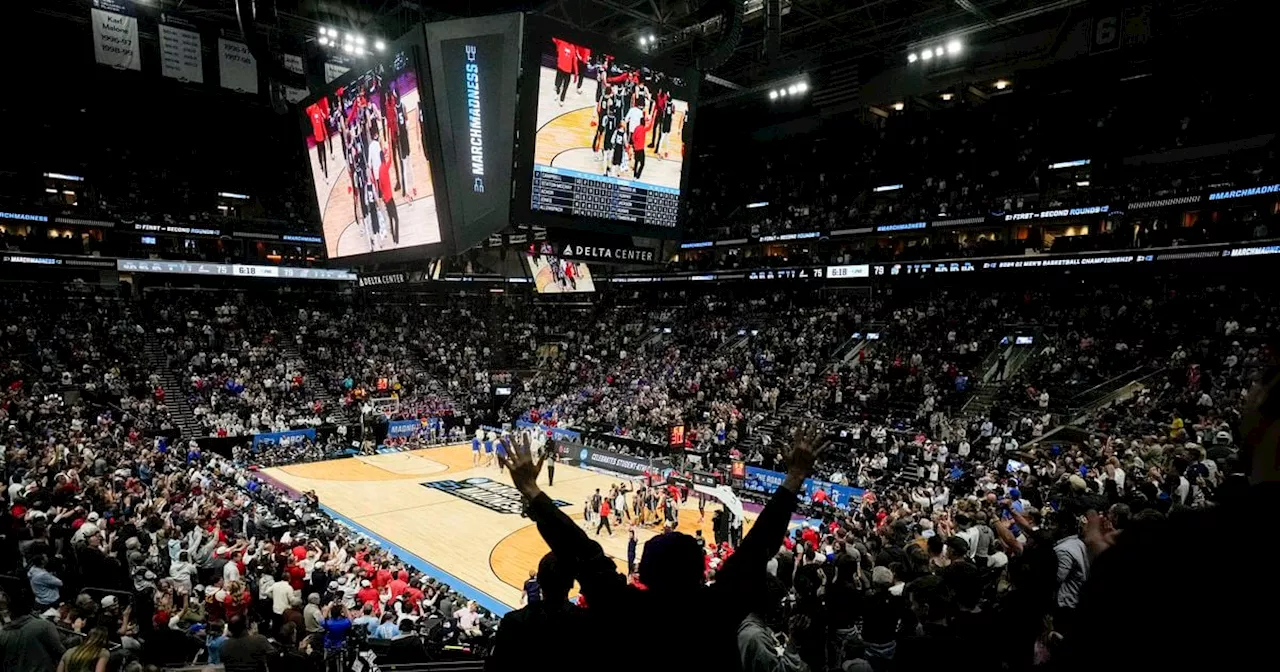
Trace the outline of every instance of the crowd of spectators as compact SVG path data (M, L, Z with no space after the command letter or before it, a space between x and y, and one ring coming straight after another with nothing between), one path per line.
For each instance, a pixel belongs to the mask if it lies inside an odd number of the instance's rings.
M1212 155L1212 160L1172 154L1163 161L1127 161L1123 159L1252 138L1275 130L1274 121L1243 102L1262 94L1229 87L1188 98L1169 95L1174 88L1154 76L1100 95L1093 87L1046 97L1046 92L1001 89L988 101L960 95L937 104L897 110L869 125L836 120L799 136L781 136L769 142L728 141L709 149L694 178L688 229L693 238L727 238L842 229L877 224L914 222L1043 208L1107 204L1200 193L1209 187L1260 185L1276 172L1274 149L1267 142ZM1091 162L1075 170L1050 168L1052 164L1080 160ZM1244 96L1239 105L1213 104L1225 96ZM877 192L875 187L900 185L897 189ZM763 207L745 208L748 203L765 203Z
M148 296L141 304L77 286L5 296L3 436L6 505L0 521L8 615L0 640L17 669L47 669L70 644L119 665L223 660L227 643L264 636L229 653L318 663L353 654L346 633L420 632L426 641L488 651L497 619L325 516L313 498L287 496L248 467L323 459L366 448L343 436L241 445L225 459L174 436L166 402L182 394L228 435L328 424L391 397L391 418L449 418L432 439L456 439L494 413L490 386L495 380L518 388L504 416L592 433L591 445L624 453L660 451L672 424L685 424L687 466L727 473L733 460L786 472L796 469L792 426L819 423L832 445L802 471L825 481L864 489L872 496L837 507L811 486L774 496L737 551L716 546L705 582L739 586L735 567L756 561L771 578L754 582L726 612L739 622L692 661L736 645L744 668L919 669L963 649L1001 621L1015 624L996 661L1013 668L1066 657L1083 612L1097 544L1129 530L1155 529L1238 494L1248 394L1272 359L1278 309L1258 284L1190 285L1173 277L1088 289L898 289L873 295L772 290L754 296L693 295L677 308L633 295L603 297L575 326L544 312L502 302L463 302L423 311L408 305L366 305L327 298L209 294ZM567 555L590 609L654 609L582 562L591 548L543 529L554 552ZM1135 370L1144 376L1128 397L1077 407L1082 393ZM144 344L157 343L184 389L166 391L147 360ZM657 596L669 594L660 572L640 562L638 580ZM808 523L776 529L777 510L804 514ZM1003 338L1034 333L1031 346L1000 345ZM656 551L652 566L683 562ZM542 528L549 523L535 500L531 514ZM512 367L538 372L512 378Z
M195 441L177 441L156 433L137 409L156 397L140 352L120 353L113 349L138 342L145 327L130 319L130 304L88 292L83 295L6 297L7 314L15 321L3 339L4 391L0 406L5 482L0 523L0 664L5 670L59 670L101 669L140 670L145 666L197 662L237 669L347 669L361 641L417 632L429 648L457 647L481 656L498 621L491 613L327 517L312 495L285 492L262 480L247 464L297 461L336 446L309 442L258 446L233 460L202 452ZM60 323L66 351L39 347L49 342L43 322ZM69 381L64 368L86 362Z

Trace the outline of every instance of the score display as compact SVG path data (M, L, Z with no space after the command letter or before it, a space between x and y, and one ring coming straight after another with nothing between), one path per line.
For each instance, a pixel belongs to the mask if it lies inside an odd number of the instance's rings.
M516 175L516 205L520 214L527 202L529 221L543 225L670 237L678 236L680 199L688 178L687 148L696 101L697 76L691 71L664 68L639 55L626 52L602 38L584 35L528 16L524 47L520 163L524 168Z
M533 209L584 217L609 219L652 226L675 228L678 223L679 190L661 187L643 188L615 178L602 178L553 167L535 166L533 179L532 200Z

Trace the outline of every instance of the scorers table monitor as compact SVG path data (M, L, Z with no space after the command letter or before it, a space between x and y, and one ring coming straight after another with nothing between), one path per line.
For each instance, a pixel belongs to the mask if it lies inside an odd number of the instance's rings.
M530 19L525 43L526 67L523 136L534 140L521 150L529 167L527 189L530 220L543 224L672 237L678 236L680 200L688 175L685 144L690 135L698 78L690 71L665 69L619 49L600 38L583 35Z

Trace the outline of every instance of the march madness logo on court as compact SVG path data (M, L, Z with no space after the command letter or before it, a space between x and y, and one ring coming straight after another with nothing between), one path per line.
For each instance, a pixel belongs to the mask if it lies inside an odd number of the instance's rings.
M447 493L481 506L497 513L512 514L520 514L523 508L519 491L512 486L483 477L476 477L463 480L443 480L421 483L426 487ZM553 499L553 503L558 507L570 506L569 502Z

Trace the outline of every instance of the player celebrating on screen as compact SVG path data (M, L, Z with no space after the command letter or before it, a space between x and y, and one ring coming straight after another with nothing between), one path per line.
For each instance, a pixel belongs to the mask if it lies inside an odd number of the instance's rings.
M606 168L606 175L617 176L621 174L623 164L627 149L627 141L628 135L625 127L619 126L614 131L611 139L612 153L610 164Z
M579 64L578 55L578 48L574 45L558 38L552 38L556 48L557 59L555 81L555 91L561 107L563 107L566 94L573 77L577 73Z
M640 180L646 161L646 136L654 121L654 117L650 116L647 121L642 118L640 123L636 125L631 135L631 147L634 167L633 171L633 175L636 180Z
M322 99L307 109L308 116L312 125L313 137L315 141L319 165L325 178L328 179L326 149L325 145L328 137L328 132L326 124L328 116L326 99Z
M582 90L584 78L584 73L590 68L591 56L591 48L582 46L576 46L575 53L577 60L575 69L576 79L576 92L579 96Z

